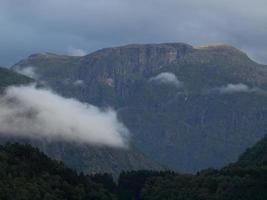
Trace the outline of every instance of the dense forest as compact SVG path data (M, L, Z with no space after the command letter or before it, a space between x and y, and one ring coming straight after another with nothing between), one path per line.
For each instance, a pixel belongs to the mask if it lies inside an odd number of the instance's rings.
M117 199L126 200L131 199L158 200L162 199L175 200L249 200L263 200L267 199L267 166L265 161L267 153L266 149L266 137L252 148L248 149L240 158L238 162L230 165L220 170L210 169L204 170L194 175L186 174L180 174L169 171L136 171L122 172L117 180L114 180L110 174L104 174L86 175L77 173L73 170L68 168L61 162L53 160L37 149L29 145L15 144L7 144L0 147L0 200L39 200L43 199L56 200L62 199L73 200L102 199ZM255 158L263 162L254 163Z
M106 199L104 200L116 199L114 195L102 184L98 182L98 179L94 180L94 177L86 176L82 174L79 175L74 171L64 166L62 162L52 160L37 149L30 146L31 145L12 144L8 144L0 147L0 200L7 200L64 200L66 199L70 200L93 199ZM105 182L107 180L106 175L102 175L101 181Z

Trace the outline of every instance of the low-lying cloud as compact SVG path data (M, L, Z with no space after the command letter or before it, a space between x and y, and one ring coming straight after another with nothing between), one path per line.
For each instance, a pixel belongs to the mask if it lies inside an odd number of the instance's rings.
M242 83L237 83L239 84L228 84L224 86L214 88L208 91L211 92L218 92L222 94L226 94L241 93L248 93L255 92L260 93L264 91L259 88L255 87L250 87Z
M157 82L159 83L172 85L176 87L182 87L182 83L177 79L176 75L170 72L165 72L161 73L156 76L149 79L149 81Z
M16 72L23 75L27 76L34 79L37 79L38 77L34 68L35 67L29 66L27 67L19 68L21 67L19 67L15 69Z
M4 94L0 96L0 133L18 136L24 136L38 138L42 138L57 139L71 141L94 144L95 145L104 145L116 147L127 147L127 144L129 133L127 129L117 118L116 112L111 109L103 111L96 107L88 104L82 103L74 99L68 99L60 96L47 89L39 89L33 85L29 86L19 86L7 88Z
M238 84L229 84L226 86L224 86L220 88L218 88L221 93L231 93L242 92L246 92L250 91L250 89L247 85L240 83Z
M79 80L74 81L73 85L74 84L76 86L83 86L84 85L84 81L79 79Z
M68 54L71 56L85 56L87 54L85 50L81 49L77 49L77 48L70 47L68 50Z

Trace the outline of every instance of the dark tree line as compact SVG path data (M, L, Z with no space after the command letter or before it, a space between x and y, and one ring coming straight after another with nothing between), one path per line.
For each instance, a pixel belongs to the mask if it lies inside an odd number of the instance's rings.
M114 181L113 177L108 174L100 174L90 175L78 174L73 170L68 168L61 162L53 160L48 157L37 149L29 145L13 144L8 144L0 147L0 200L86 200L90 199L109 200L115 199L124 200L138 199L151 200L160 200L164 199L173 200L267 200L267 166L265 160L267 153L264 142L260 142L253 148L248 150L245 154L241 156L240 161L220 170L211 169L203 170L195 175L185 174L180 174L169 171L138 171L122 172L118 180ZM261 162L254 164L255 158Z
M107 188L101 182L93 181L94 177L86 176L82 174L78 174L74 171L64 166L62 162L52 160L37 149L30 146L31 145L9 144L0 147L0 200L41 200L45 199L50 200L70 200L101 199L105 200L116 199L116 195L114 194Z

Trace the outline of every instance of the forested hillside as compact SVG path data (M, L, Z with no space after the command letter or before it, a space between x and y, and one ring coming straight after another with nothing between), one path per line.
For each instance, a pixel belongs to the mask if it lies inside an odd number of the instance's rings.
M116 199L114 194L109 189L104 187L104 185L93 180L93 177L81 175L79 175L74 171L64 166L63 163L51 159L37 149L27 145L13 144L9 144L4 146L0 146L0 200L65 200L99 199L107 200ZM103 181L105 176L103 174Z
M38 150L29 145L13 144L8 144L0 147L0 198L4 200L23 200L64 199L68 200L103 199L112 199L127 200L131 199L142 200L160 200L164 199L175 200L257 200L265 200L267 197L266 184L267 186L267 168L266 163L259 163L255 166L254 158L262 156L263 150L266 155L266 144L264 140L252 147L253 152L258 148L260 143L262 151L257 153L253 153L253 158L250 156L251 161L245 165L238 163L243 160L251 149L241 156L239 162L230 165L220 170L208 169L199 172L195 175L187 174L180 174L169 171L130 171L121 173L118 180L113 180L112 176L107 174L86 175L78 174L74 171L64 166L62 162L52 160Z
M20 74L14 72L8 69L0 67L0 91L1 91L6 87L11 85L15 85L29 83L33 80L30 78Z

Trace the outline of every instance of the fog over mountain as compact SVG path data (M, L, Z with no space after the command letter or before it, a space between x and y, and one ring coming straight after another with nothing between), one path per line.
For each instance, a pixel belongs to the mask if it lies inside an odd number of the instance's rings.
M132 0L92 0L88 1L80 0L50 0L44 1L22 0L0 0L0 23L1 27L6 27L1 30L0 37L1 46L0 65L9 66L24 57L36 52L52 52L61 53L78 56L88 53L100 48L111 46L116 46L128 43L142 43L183 42L199 45L211 43L224 43L232 45L246 51L250 56L263 63L267 63L267 42L265 38L267 34L267 14L266 9L267 5L267 1L263 0L256 0L252 1L246 0L227 0L223 1L213 0L148 0L144 1L140 0L130 1Z
M80 102L74 99L67 99L56 94L50 90L44 89L38 89L33 85L28 86L19 86L7 88L4 94L0 96L0 132L10 135L21 136L26 136L39 139L46 138L53 140L73 141L81 143L87 143L97 145L102 145L116 147L127 147L129 133L126 127L117 120L116 112L111 109L105 111L101 110L94 106Z
M175 74L168 72L163 72L161 73L156 76L149 79L149 81L156 82L163 84L172 85L178 88L181 87L182 87L182 83L178 80Z

